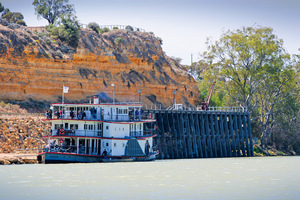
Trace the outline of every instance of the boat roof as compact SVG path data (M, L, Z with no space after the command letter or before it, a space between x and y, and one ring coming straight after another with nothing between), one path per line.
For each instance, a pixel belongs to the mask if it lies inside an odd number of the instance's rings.
M41 137L46 138L63 138L61 137L66 138L91 138L100 139L117 140L128 140L132 138L136 138L138 140L145 140L149 138L153 138L157 136L155 133L154 135L138 136L127 137L123 138L113 137L103 137L87 136L76 136L60 135L43 136Z
M122 103L118 102L114 104L112 103L102 103L98 104L86 103L53 103L49 105L54 106L63 106L67 107L82 106L88 106L92 107L99 106L116 106L121 107L119 106L128 107L142 107L142 104L139 102L130 102L126 103L128 102Z
M43 119L43 121L47 122L47 121L51 122L49 121L76 121L87 122L85 121L94 122L102 122L107 123L124 124L128 124L139 123L143 123L156 122L156 120L154 119L148 119L138 120L128 121L130 120L126 121L118 121L110 120L112 121L104 120L89 120L83 119L85 120L73 119Z

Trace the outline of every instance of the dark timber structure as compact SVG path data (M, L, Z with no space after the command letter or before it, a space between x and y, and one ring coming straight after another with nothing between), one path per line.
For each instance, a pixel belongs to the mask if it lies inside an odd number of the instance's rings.
M250 118L249 113L245 112L193 111L170 110L149 110L150 113L155 116L157 123L157 136L154 142L156 147L160 152L158 156L159 159L170 159L193 158L205 158L228 157L246 157L253 156L253 145L251 133Z

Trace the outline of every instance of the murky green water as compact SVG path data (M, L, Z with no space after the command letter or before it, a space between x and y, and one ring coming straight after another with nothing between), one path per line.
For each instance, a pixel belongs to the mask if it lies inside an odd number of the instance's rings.
M128 163L71 164L42 165L44 164L0 166L0 199L140 199L234 199L300 199L300 157L269 157L265 158L242 158L208 159L166 160L159 160L152 162Z

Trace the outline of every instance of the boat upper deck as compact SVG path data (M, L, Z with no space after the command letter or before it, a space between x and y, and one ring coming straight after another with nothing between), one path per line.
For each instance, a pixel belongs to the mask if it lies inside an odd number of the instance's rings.
M128 102L130 103L117 103L113 104L109 103L93 104L86 104L68 103L64 104L60 103L55 103L51 104L50 110L46 113L47 117L47 120L61 119L76 120L90 120L95 121L118 122L129 122L140 121L144 122L155 121L152 117L144 114L142 110L142 103Z

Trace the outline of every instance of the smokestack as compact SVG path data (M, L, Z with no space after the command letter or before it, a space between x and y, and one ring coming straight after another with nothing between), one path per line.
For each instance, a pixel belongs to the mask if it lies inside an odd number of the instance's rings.
M94 95L94 104L99 104L99 96L98 95Z

